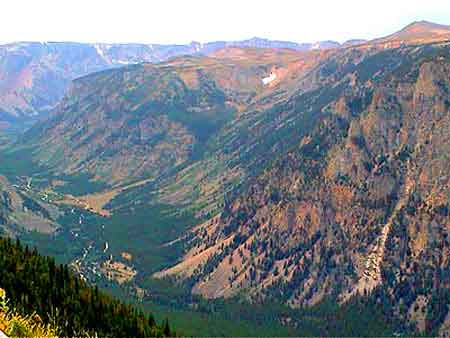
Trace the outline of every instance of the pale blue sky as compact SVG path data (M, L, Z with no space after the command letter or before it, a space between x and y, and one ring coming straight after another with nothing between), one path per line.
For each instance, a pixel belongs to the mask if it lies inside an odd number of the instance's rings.
M0 21L0 42L23 41L60 41L170 43L187 43L193 40L204 42L218 40L229 40L250 38L255 36L300 42L310 42L328 39L342 41L352 38L364 38L368 39L389 34L416 20L427 20L450 25L450 0L312 0L308 1L282 0L220 0L146 0L79 0L75 1L59 0L2 0L2 17Z

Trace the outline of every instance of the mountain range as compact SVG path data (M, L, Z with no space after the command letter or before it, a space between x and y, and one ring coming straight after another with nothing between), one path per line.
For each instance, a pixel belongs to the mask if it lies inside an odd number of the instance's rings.
M44 56L63 63L59 67L67 72L63 88L47 105L47 115L0 151L0 173L6 176L1 182L0 219L4 233L26 237L63 255L77 272L96 281L101 276L132 288L141 298L155 301L161 291L157 286L166 283L187 290L185 305L194 308L195 299L245 301L251 304L280 304L291 309L313 309L309 316L284 315L283 309L276 313L277 323L300 330L319 312L322 316L331 302L345 309L361 301L365 309L379 309L386 326L375 334L415 334L442 335L449 332L450 267L450 157L450 27L421 21L383 38L344 44L324 43L317 47L257 39L240 42L182 46L136 46L132 54L128 46L76 45L81 54L67 53L80 62L66 64L51 53ZM13 74L50 74L36 71L50 64L39 59L36 67L12 57L9 62L24 70ZM341 334L326 324L319 325L315 335ZM46 225L47 232L18 216L25 214ZM68 81L91 68L96 72ZM349 331L345 333L360 335L367 331ZM14 114L24 116L33 110Z
M326 41L314 43L298 43L283 41L275 41L258 38L253 38L248 40L238 41L221 41L205 43L194 42L184 45L134 44L122 44L54 42L24 42L12 43L0 46L0 123L4 126L27 123L30 119L34 121L38 115L45 115L62 97L73 79L95 72L111 68L116 68L125 65L147 62L158 63L180 55L206 55L227 47L274 48L287 48L300 51L316 49L338 48L340 44L333 41ZM345 44L360 43L360 40L346 42Z

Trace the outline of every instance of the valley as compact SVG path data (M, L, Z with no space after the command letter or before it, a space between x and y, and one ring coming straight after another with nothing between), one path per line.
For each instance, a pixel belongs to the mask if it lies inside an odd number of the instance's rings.
M104 207L119 194L133 188L136 188L146 184L152 181L152 179L146 179L124 186L118 187L114 187L109 190L99 192L77 197L69 194L67 195L63 195L61 199L54 202L61 204L70 205L90 211L97 214L101 216L107 217L111 216L111 212ZM49 193L53 193L50 190Z
M168 54L149 54L143 59L110 59L108 68L91 70L71 82L46 115L22 133L0 134L0 235L18 238L68 266L80 278L153 313L160 322L167 317L185 335L361 336L434 335L447 330L450 293L450 176L450 27L426 22L416 22L385 38L311 49L265 41L242 45L235 43L201 52L181 53L160 48ZM105 60L115 47L91 46Z

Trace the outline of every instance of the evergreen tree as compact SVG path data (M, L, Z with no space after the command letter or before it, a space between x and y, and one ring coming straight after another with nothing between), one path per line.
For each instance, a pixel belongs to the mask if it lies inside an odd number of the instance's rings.
M65 336L75 336L85 333L95 334L99 336L136 337L161 336L171 336L172 334L167 319L160 328L156 323L152 315L146 315L131 306L109 296L103 292L96 286L92 287L78 277L71 273L67 265L57 265L52 258L40 256L35 249L31 250L27 247L23 248L19 240L14 242L10 239L0 238L0 287L4 289L13 307L25 314L37 313L45 323L55 320L60 330L59 334Z

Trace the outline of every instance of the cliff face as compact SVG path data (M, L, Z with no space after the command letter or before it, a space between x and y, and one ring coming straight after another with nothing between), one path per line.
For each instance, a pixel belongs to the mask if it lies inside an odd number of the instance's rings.
M333 61L323 64L317 74L327 75L314 100L317 118L296 145L248 183L244 189L227 203L220 216L199 226L196 232L197 240L180 265L163 272L159 276L175 275L190 281L194 292L211 298L229 297L245 289L252 299L280 299L292 306L313 305L328 296L345 303L352 295L376 293L379 301L390 302L394 312L413 322L419 330L430 330L443 322L447 311L442 305L449 296L450 279L449 270L449 219L450 113L449 88L450 70L448 45L376 53L356 60L355 55L341 55ZM302 107L302 101L312 96L294 95L290 97L293 114L305 114L294 107ZM349 71L349 64L342 61L346 56L356 65Z

